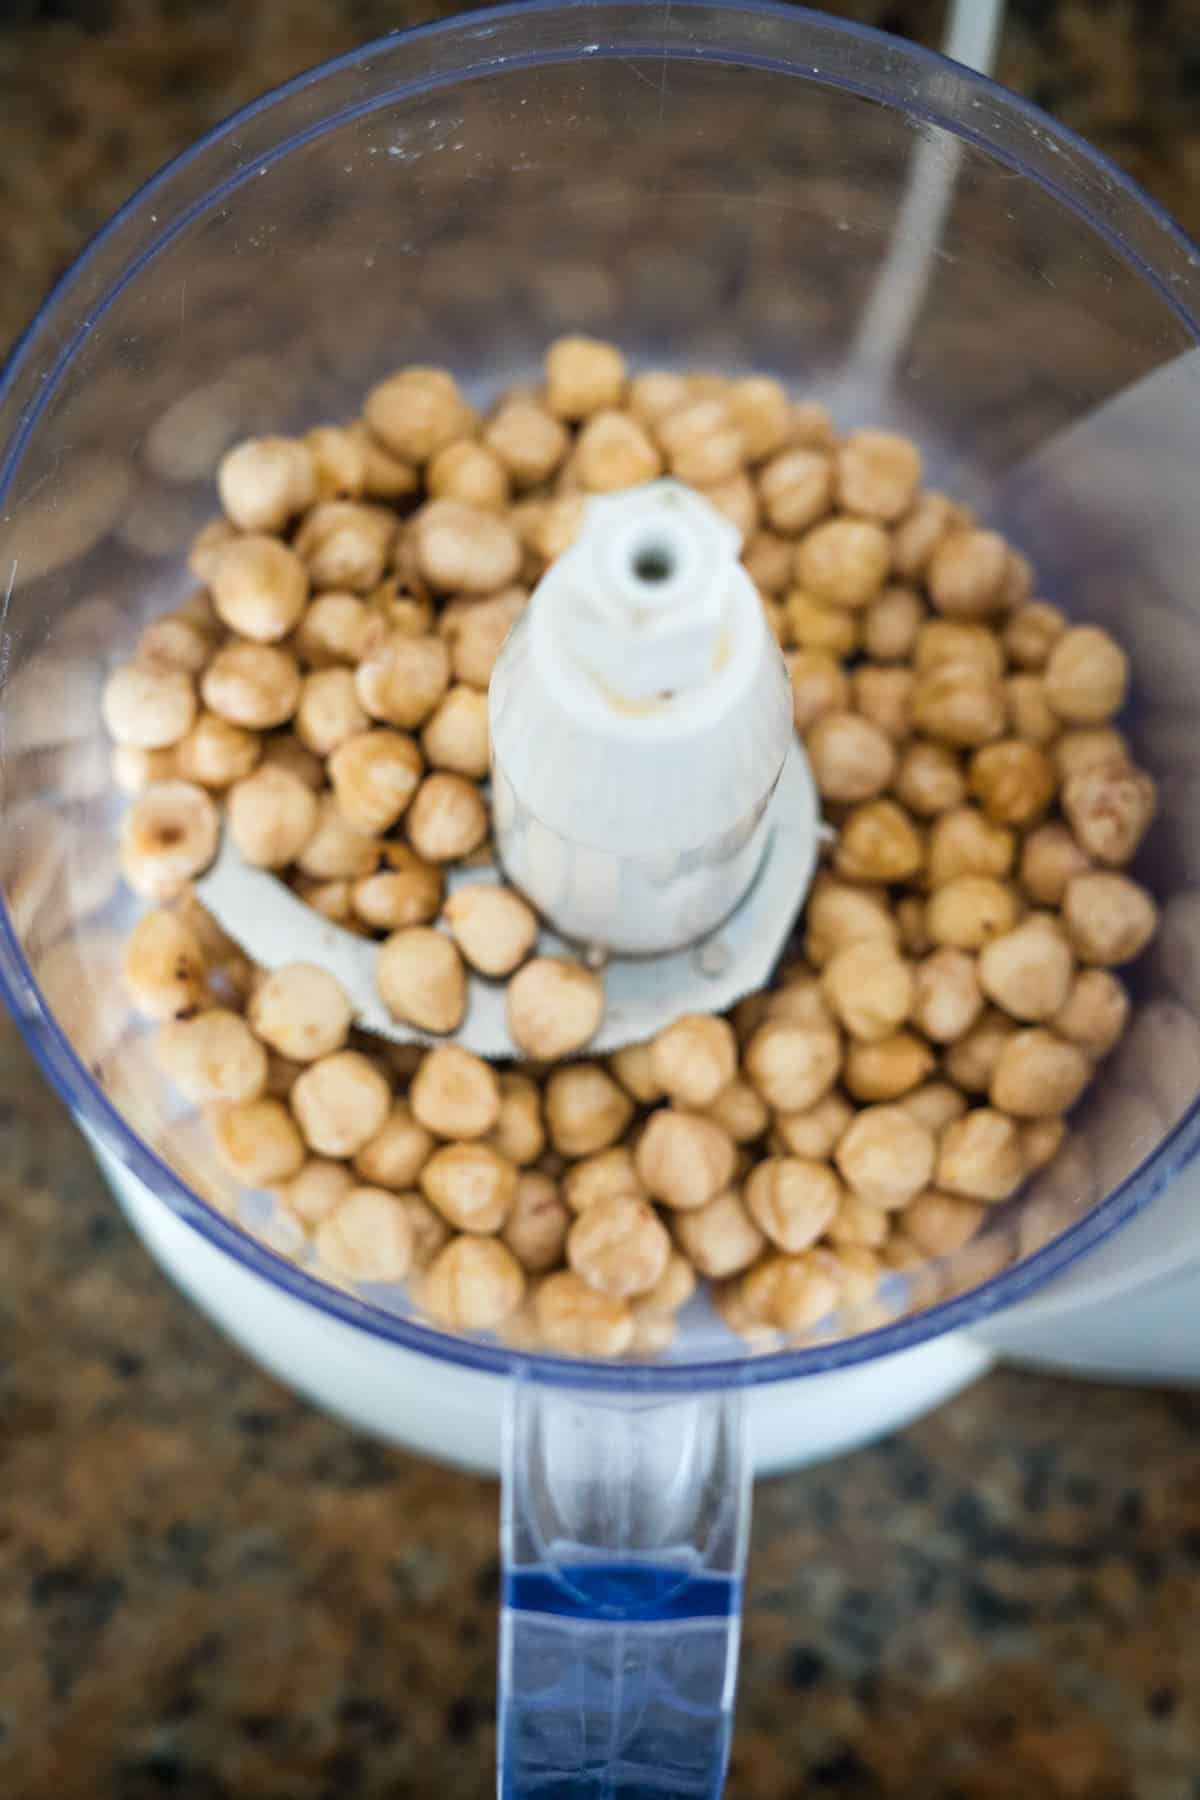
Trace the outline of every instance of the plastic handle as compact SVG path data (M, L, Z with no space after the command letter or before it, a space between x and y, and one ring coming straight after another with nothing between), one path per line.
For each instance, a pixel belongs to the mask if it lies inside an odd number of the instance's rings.
M624 1800L671 1795L676 1800L712 1800L722 1792L730 1742L750 1497L741 1390L671 1398L550 1388L520 1377L511 1383L506 1436L502 1533L504 1564L500 1656L498 1792L501 1800Z

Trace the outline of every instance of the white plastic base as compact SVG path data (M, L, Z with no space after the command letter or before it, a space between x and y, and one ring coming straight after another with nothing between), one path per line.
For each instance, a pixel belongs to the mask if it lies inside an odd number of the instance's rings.
M1200 1385L1200 1163L1200 1158L1183 1167L1150 1205L1029 1300L986 1321L977 1334L998 1356L1026 1365L1103 1380Z
M184 1222L108 1153L95 1147L102 1170L132 1225L173 1280L226 1334L276 1377L348 1423L413 1451L475 1472L496 1474L501 1462L502 1379L387 1344L298 1300L232 1260ZM894 1430L951 1397L990 1367L992 1352L960 1335L949 1335L896 1355L818 1377L762 1385L751 1391L749 1414L755 1473L767 1475L841 1454Z

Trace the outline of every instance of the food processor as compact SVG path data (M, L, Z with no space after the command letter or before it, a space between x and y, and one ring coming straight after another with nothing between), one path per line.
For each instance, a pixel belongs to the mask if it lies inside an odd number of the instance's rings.
M1200 677L1199 530L1189 482L1200 441L1200 260L1166 217L1107 161L1025 102L939 56L795 7L686 0L500 7L380 41L293 82L212 133L135 196L68 274L20 343L0 389L0 750L4 808L0 982L41 1067L71 1108L132 1225L182 1288L265 1368L352 1424L434 1457L503 1476L500 1792L504 1794L716 1795L728 1749L751 1478L838 1453L917 1417L1007 1356L1078 1373L1187 1381L1199 1374L1200 1239L1193 1155L1200 1137L1200 842L1194 698ZM238 437L338 418L399 362L445 364L478 401L533 376L543 344L560 331L590 331L619 343L639 365L771 373L850 424L908 430L923 446L930 482L966 500L1034 560L1039 594L1113 631L1132 659L1131 743L1160 786L1160 812L1139 866L1163 907L1158 939L1136 971L1130 1031L1095 1083L1058 1158L966 1248L798 1349L742 1344L699 1302L657 1361L571 1361L424 1325L401 1291L346 1291L298 1266L267 1203L241 1197L154 1062L122 992L119 958L134 903L118 881L118 818L100 709L101 686L148 619L190 593L187 546L212 513L215 462Z

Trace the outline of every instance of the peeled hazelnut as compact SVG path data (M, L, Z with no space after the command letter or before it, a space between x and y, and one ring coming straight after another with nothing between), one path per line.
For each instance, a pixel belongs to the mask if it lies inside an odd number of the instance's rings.
M501 1102L499 1080L490 1065L458 1045L438 1046L424 1056L409 1086L409 1104L416 1122L438 1136L461 1141L484 1137L499 1121Z
M319 1155L337 1158L354 1156L380 1131L390 1111L391 1095L388 1082L365 1056L355 1051L341 1050L311 1062L296 1080L290 1094L290 1107L309 1147Z
M994 937L981 951L978 960L979 980L987 996L1015 1018L1029 1022L1048 1020L1067 1002L1075 962L1068 943L1054 920L1045 915L1032 915L1012 930Z
M633 1105L624 1091L603 1068L596 1064L574 1063L556 1070L547 1081L544 1096L544 1117L550 1139L556 1150L569 1157L588 1156L607 1149L623 1135L633 1115Z
M842 1076L847 1091L857 1100L868 1102L897 1100L924 1081L932 1071L936 1059L928 1044L911 1032L900 1031L873 1043L853 1042L848 1046Z
M1014 1120L1001 1112L984 1107L971 1110L945 1128L939 1144L936 1172L937 1187L977 1200L995 1202L1009 1198L1020 1184L1026 1173L1021 1147L1020 1133Z
M496 1239L475 1237L464 1234L453 1239L433 1257L420 1288L421 1304L436 1322L452 1330L494 1330L517 1312L525 1293L525 1279L514 1253Z
M327 769L340 812L351 827L369 838L387 833L407 809L421 781L422 759L415 743L403 733L384 729L358 731L339 744L329 757Z
M229 832L243 859L257 868L280 869L297 860L316 828L319 814L316 796L299 778L283 768L263 765L247 778L230 786L227 798L227 823Z
M909 511L915 498L922 471L922 456L912 441L899 435L880 431L860 430L845 438L836 455L838 502L846 511L888 523L896 521Z
M837 873L850 881L893 883L909 879L921 868L925 852L920 835L903 809L890 800L873 800L853 808L843 823L834 856Z
M233 539L217 556L211 580L214 603L221 621L242 637L264 643L275 643L289 635L302 616L308 599L309 577L302 558L275 537L251 534Z
M745 1206L757 1226L776 1247L793 1254L815 1244L832 1221L842 1197L841 1181L827 1163L793 1157L767 1157L753 1166L744 1189Z
M893 790L898 800L911 812L922 818L931 818L959 807L965 797L966 785L958 757L946 746L915 739L901 750L893 779Z
M546 1134L543 1121L542 1096L537 1084L528 1077L507 1071L499 1077L500 1102L497 1122L488 1139L494 1148L522 1168L537 1162L546 1150Z
M766 517L773 530L782 533L793 533L806 530L829 512L833 494L833 469L830 457L821 450L805 447L797 447L784 450L760 471L759 490Z
M1068 883L1063 902L1063 919L1073 948L1083 962L1115 966L1134 960L1148 944L1157 926L1157 911L1150 893L1125 876L1097 871L1078 874Z
M465 684L456 684L448 690L425 725L421 735L421 747L430 766L479 780L487 776L489 765L488 708L486 695Z
M893 564L896 572L905 580L917 579L925 574L935 548L954 525L957 511L945 495L934 492L922 494L906 516L898 522L893 535Z
M741 1300L751 1319L790 1333L801 1334L810 1330L835 1309L838 1303L839 1287L831 1268L818 1252L810 1250L795 1256L779 1254L765 1259L740 1279Z
M837 660L825 650L800 650L790 659L789 666L796 729L802 733L806 732L825 716L846 709L849 698L849 684Z
M750 1215L742 1198L732 1189L719 1194L705 1205L695 1210L679 1212L674 1216L672 1228L680 1249L699 1273L713 1280L722 1280L752 1266L764 1248L766 1239Z
M990 820L1003 826L1028 827L1045 814L1052 802L1057 786L1056 772L1048 757L1037 745L1022 739L1004 739L982 747L972 757L969 769L970 790Z
M913 660L917 673L922 674L946 664L974 664L987 676L998 680L1004 673L1005 665L1002 647L993 631L985 625L933 617L921 625L916 637Z
M205 711L200 713L191 729L174 749L174 770L182 779L216 789L225 788L251 774L258 764L262 751L262 742L258 735L221 718L217 714Z
M176 744L189 732L196 715L195 687L190 674L184 669L134 662L115 668L105 685L102 702L103 718L110 737L120 746L143 750L167 748Z
M633 1311L625 1299L601 1293L592 1288L573 1270L563 1270L548 1275L537 1288L533 1302L535 1318L545 1346L558 1354L615 1358L629 1350L634 1338L635 1324Z
M701 396L687 401L657 422L656 436L671 473L691 485L702 488L727 480L738 473L744 460L745 446L742 428L722 398Z
M293 516L313 503L317 493L316 472L311 452L304 443L284 437L265 437L243 442L225 454L218 469L218 489L225 514L242 533L281 532Z
M845 1191L842 1196L836 1212L827 1229L827 1238L840 1252L848 1248L876 1249L882 1246L890 1235L891 1226L888 1214L881 1208L871 1204L852 1191Z
M432 460L426 473L427 490L432 497L453 499L480 510L504 511L509 499L509 480L503 465L490 449L471 439L463 438L443 448Z
M1064 786L1075 777L1110 764L1128 764L1130 760L1129 746L1120 732L1107 725L1089 725L1063 730L1052 745L1052 752L1061 781Z
M211 797L202 788L183 781L170 780L150 786L132 805L121 826L121 870L128 884L143 898L160 902L172 900L212 861L219 843L219 818Z
M1044 682L1038 674L1020 674L1007 678L1004 684L1011 729L1014 736L1040 746L1048 746L1059 732L1060 722L1046 699Z
M403 369L376 386L367 397L365 412L370 431L392 455L406 462L424 463L463 434L469 415L452 375L442 369L414 366Z
M639 1104L650 1106L663 1097L663 1092L654 1075L651 1048L649 1044L627 1046L611 1055L608 1060L610 1070Z
M419 1179L423 1194L445 1220L458 1230L488 1235L503 1228L517 1193L518 1169L488 1145L476 1142L455 1142L437 1148L423 1166Z
M417 559L422 574L436 591L475 595L494 594L516 579L521 565L520 543L508 521L457 500L442 499L429 502L418 515L415 527Z
M310 963L290 963L270 973L253 994L246 1014L255 1033L275 1050L295 1062L309 1062L342 1048L353 1019L351 1004L337 980L326 969Z
M986 1217L986 1209L977 1202L930 1188L914 1199L904 1212L903 1223L908 1238L926 1257L949 1256L962 1249L981 1228Z
M1022 607L1009 618L1003 636L1004 648L1011 663L1023 669L1038 671L1044 669L1053 648L1068 626L1065 616L1058 608L1045 602L1037 601Z
M960 875L944 883L931 895L926 910L926 927L933 944L965 950L979 950L993 938L1011 929L1016 922L1017 902L1011 886L993 878L977 875Z
M811 726L806 735L805 745L818 789L825 799L835 802L860 802L881 794L891 781L895 766L895 749L887 733L868 719L849 711L827 711Z
M864 663L853 672L853 688L855 703L861 716L882 731L896 744L907 738L909 727L909 702L914 681L912 671L907 668Z
M651 1045L651 1067L655 1085L680 1105L701 1110L710 1106L733 1079L737 1069L737 1047L733 1031L725 1020L705 1015L685 1015L659 1033Z
M863 647L867 655L879 662L897 662L910 656L920 628L926 616L924 602L914 588L902 585L886 586L867 608L863 624Z
M797 588L790 591L785 598L781 640L803 650L821 650L841 659L849 657L858 649L861 635L859 621L854 613L818 599L804 589Z
M917 677L910 699L910 714L914 728L933 740L960 748L977 748L1002 735L1006 721L1006 702L1003 684L972 662L942 662Z
M527 903L512 889L487 883L462 887L448 898L444 908L444 917L465 960L483 975L495 978L507 977L526 959L536 943L539 929L537 917Z
M1153 817L1155 806L1155 786L1150 777L1124 760L1114 760L1071 775L1064 787L1061 806L1082 849L1099 863L1119 867L1128 863L1133 857Z
M436 918L442 905L443 883L441 870L425 862L404 844L389 841L382 847L386 867L356 880L348 888L351 916L373 929L391 933L411 926L428 924ZM309 904L317 903L310 894Z
M1090 860L1070 830L1058 821L1052 821L1031 832L1022 845L1019 873L1021 884L1032 901L1039 906L1055 907L1061 904L1070 880L1090 867Z
M1081 1050L1045 1029L1035 1028L1016 1032L1004 1046L993 1074L990 1095L993 1106L1020 1119L1053 1116L1069 1110L1081 1094L1091 1076L1091 1064Z
M297 866L305 876L321 882L357 879L375 871L380 859L380 847L376 841L353 828L342 814L332 793L318 795L316 825L296 858Z
M466 1010L466 982L462 960L453 942L441 932L423 927L412 927L395 932L380 946L375 969L376 985L387 1008L395 1018L429 1032L446 1033L458 1029Z
M804 948L810 961L820 968L841 945L866 937L883 937L894 943L898 936L897 926L884 895L877 890L840 881L823 873L817 877L809 894L806 916L807 934Z
M998 607L1007 570L1008 549L1003 539L994 532L975 529L951 531L940 540L931 557L927 573L927 587L934 606L948 617L977 618L987 616Z
M689 1210L703 1206L729 1185L736 1161L736 1149L732 1138L711 1119L687 1112L661 1108L652 1114L640 1137L636 1152L636 1170L646 1192L672 1209Z
M549 1177L534 1171L525 1171L518 1178L514 1201L503 1229L503 1241L529 1273L542 1273L558 1267L562 1262L571 1216L559 1194L557 1183Z
M1102 724L1119 711L1124 700L1128 676L1128 660L1125 653L1106 631L1099 627L1086 625L1068 628L1056 641L1045 666L1046 696L1059 717L1071 724Z
M854 1109L840 1093L832 1091L810 1108L794 1113L775 1114L774 1131L784 1150L793 1155L820 1161L829 1158L854 1115Z
M571 1224L567 1239L568 1264L593 1290L620 1298L629 1298L651 1292L665 1273L671 1251L671 1239L651 1205L637 1195L619 1195L588 1206Z
M293 549L305 566L314 588L367 593L381 582L397 527L394 513L388 508L342 500L321 501L307 514L294 538Z
M337 1275L353 1281L392 1283L402 1281L412 1266L413 1238L411 1219L398 1197L386 1190L363 1186L351 1188L316 1225L315 1245L319 1259Z
M602 1020L604 1009L604 986L599 976L579 964L562 959L542 957L527 962L511 979L507 993L508 1026L516 1046L528 1056L554 1062L584 1047L594 1035Z
M743 1067L747 1077L773 1111L801 1112L816 1104L836 1081L841 1057L841 1048L836 1030L819 1024L797 1024L770 1018L755 1030L744 1050Z
M570 440L561 422L541 407L532 402L513 400L503 405L491 419L484 433L484 442L499 459L518 488L526 488L548 479L560 465L567 453Z
M304 1142L295 1123L282 1103L274 1099L265 1098L223 1107L212 1121L213 1145L220 1162L238 1180L251 1187L271 1186L289 1179L299 1172L305 1160Z
M821 989L841 1024L858 1040L870 1042L887 1037L905 1021L913 1002L913 971L887 939L877 938L858 940L837 950L825 965Z
M583 336L565 336L551 345L545 354L546 397L550 412L560 419L579 420L620 404L625 384L626 372L624 357L614 346Z
M1032 1120L1022 1126L1021 1133L1022 1155L1027 1169L1031 1174L1046 1167L1054 1160L1066 1137L1066 1126L1062 1117L1046 1117Z
M976 960L963 950L943 946L924 957L915 970L912 1010L912 1020L933 1043L951 1043L961 1038L975 1022L982 1010L984 1002Z
M591 492L611 492L652 480L661 472L662 462L655 445L639 423L628 414L613 409L593 414L581 430L576 445L575 456L582 487Z
M267 1055L243 1019L224 1008L212 1008L192 1016L165 1021L156 1039L156 1057L173 1082L194 1104L225 1103L242 1104L259 1099L266 1089Z
M751 578L763 595L779 595L790 585L793 554L793 547L788 541L772 532L763 530L755 533L745 547L742 560Z
M451 651L442 638L430 634L412 635L394 631L372 646L358 665L354 675L357 698L368 716L383 723L410 731L423 724L441 701L450 683Z
M936 1135L953 1119L961 1116L967 1109L967 1100L963 1093L948 1082L930 1082L904 1096L900 1104L921 1124Z
M217 652L201 679L201 691L206 707L232 723L253 730L268 730L286 723L296 710L301 694L301 676L295 659L289 652L277 646L233 640Z
M1083 969L1076 975L1064 1004L1050 1021L1054 1031L1093 1058L1103 1057L1115 1046L1124 1033L1130 1015L1130 997L1120 981L1106 968Z
M862 608L878 594L889 566L890 550L887 534L879 525L866 520L842 517L817 524L808 531L798 547L796 559L796 580L814 599L829 605L855 610Z
M478 848L487 837L489 817L477 784L463 777L442 771L437 771L426 776L417 789L407 813L406 830L412 846L423 859L434 864L460 860Z
M998 1009L989 1007L966 1033L947 1048L944 1058L944 1067L947 1077L966 1093L987 1093L996 1064L1005 1045L1017 1028L1012 1020Z
M135 925L126 944L123 962L124 981L140 1013L161 1021L196 1011L206 995L206 963L200 940L190 925L176 914L165 910L145 912Z
M434 1147L433 1135L415 1118L407 1101L395 1101L378 1132L357 1151L353 1160L354 1171L365 1184L406 1191L413 1186Z
M757 463L779 451L789 440L792 432L792 405L788 394L782 383L770 377L752 376L733 381L726 391L727 404L743 432L747 461Z
M567 1172L563 1184L564 1198L572 1213L579 1213L598 1201L625 1194L644 1195L644 1190L630 1149L623 1145L608 1149L575 1162Z

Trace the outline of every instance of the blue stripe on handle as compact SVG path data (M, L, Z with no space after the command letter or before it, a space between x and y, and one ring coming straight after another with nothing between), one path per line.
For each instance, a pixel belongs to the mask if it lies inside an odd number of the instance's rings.
M729 1617L740 1611L741 1581L669 1565L618 1562L569 1564L553 1570L531 1569L506 1572L503 1603L514 1611L580 1619L623 1620L645 1622Z

